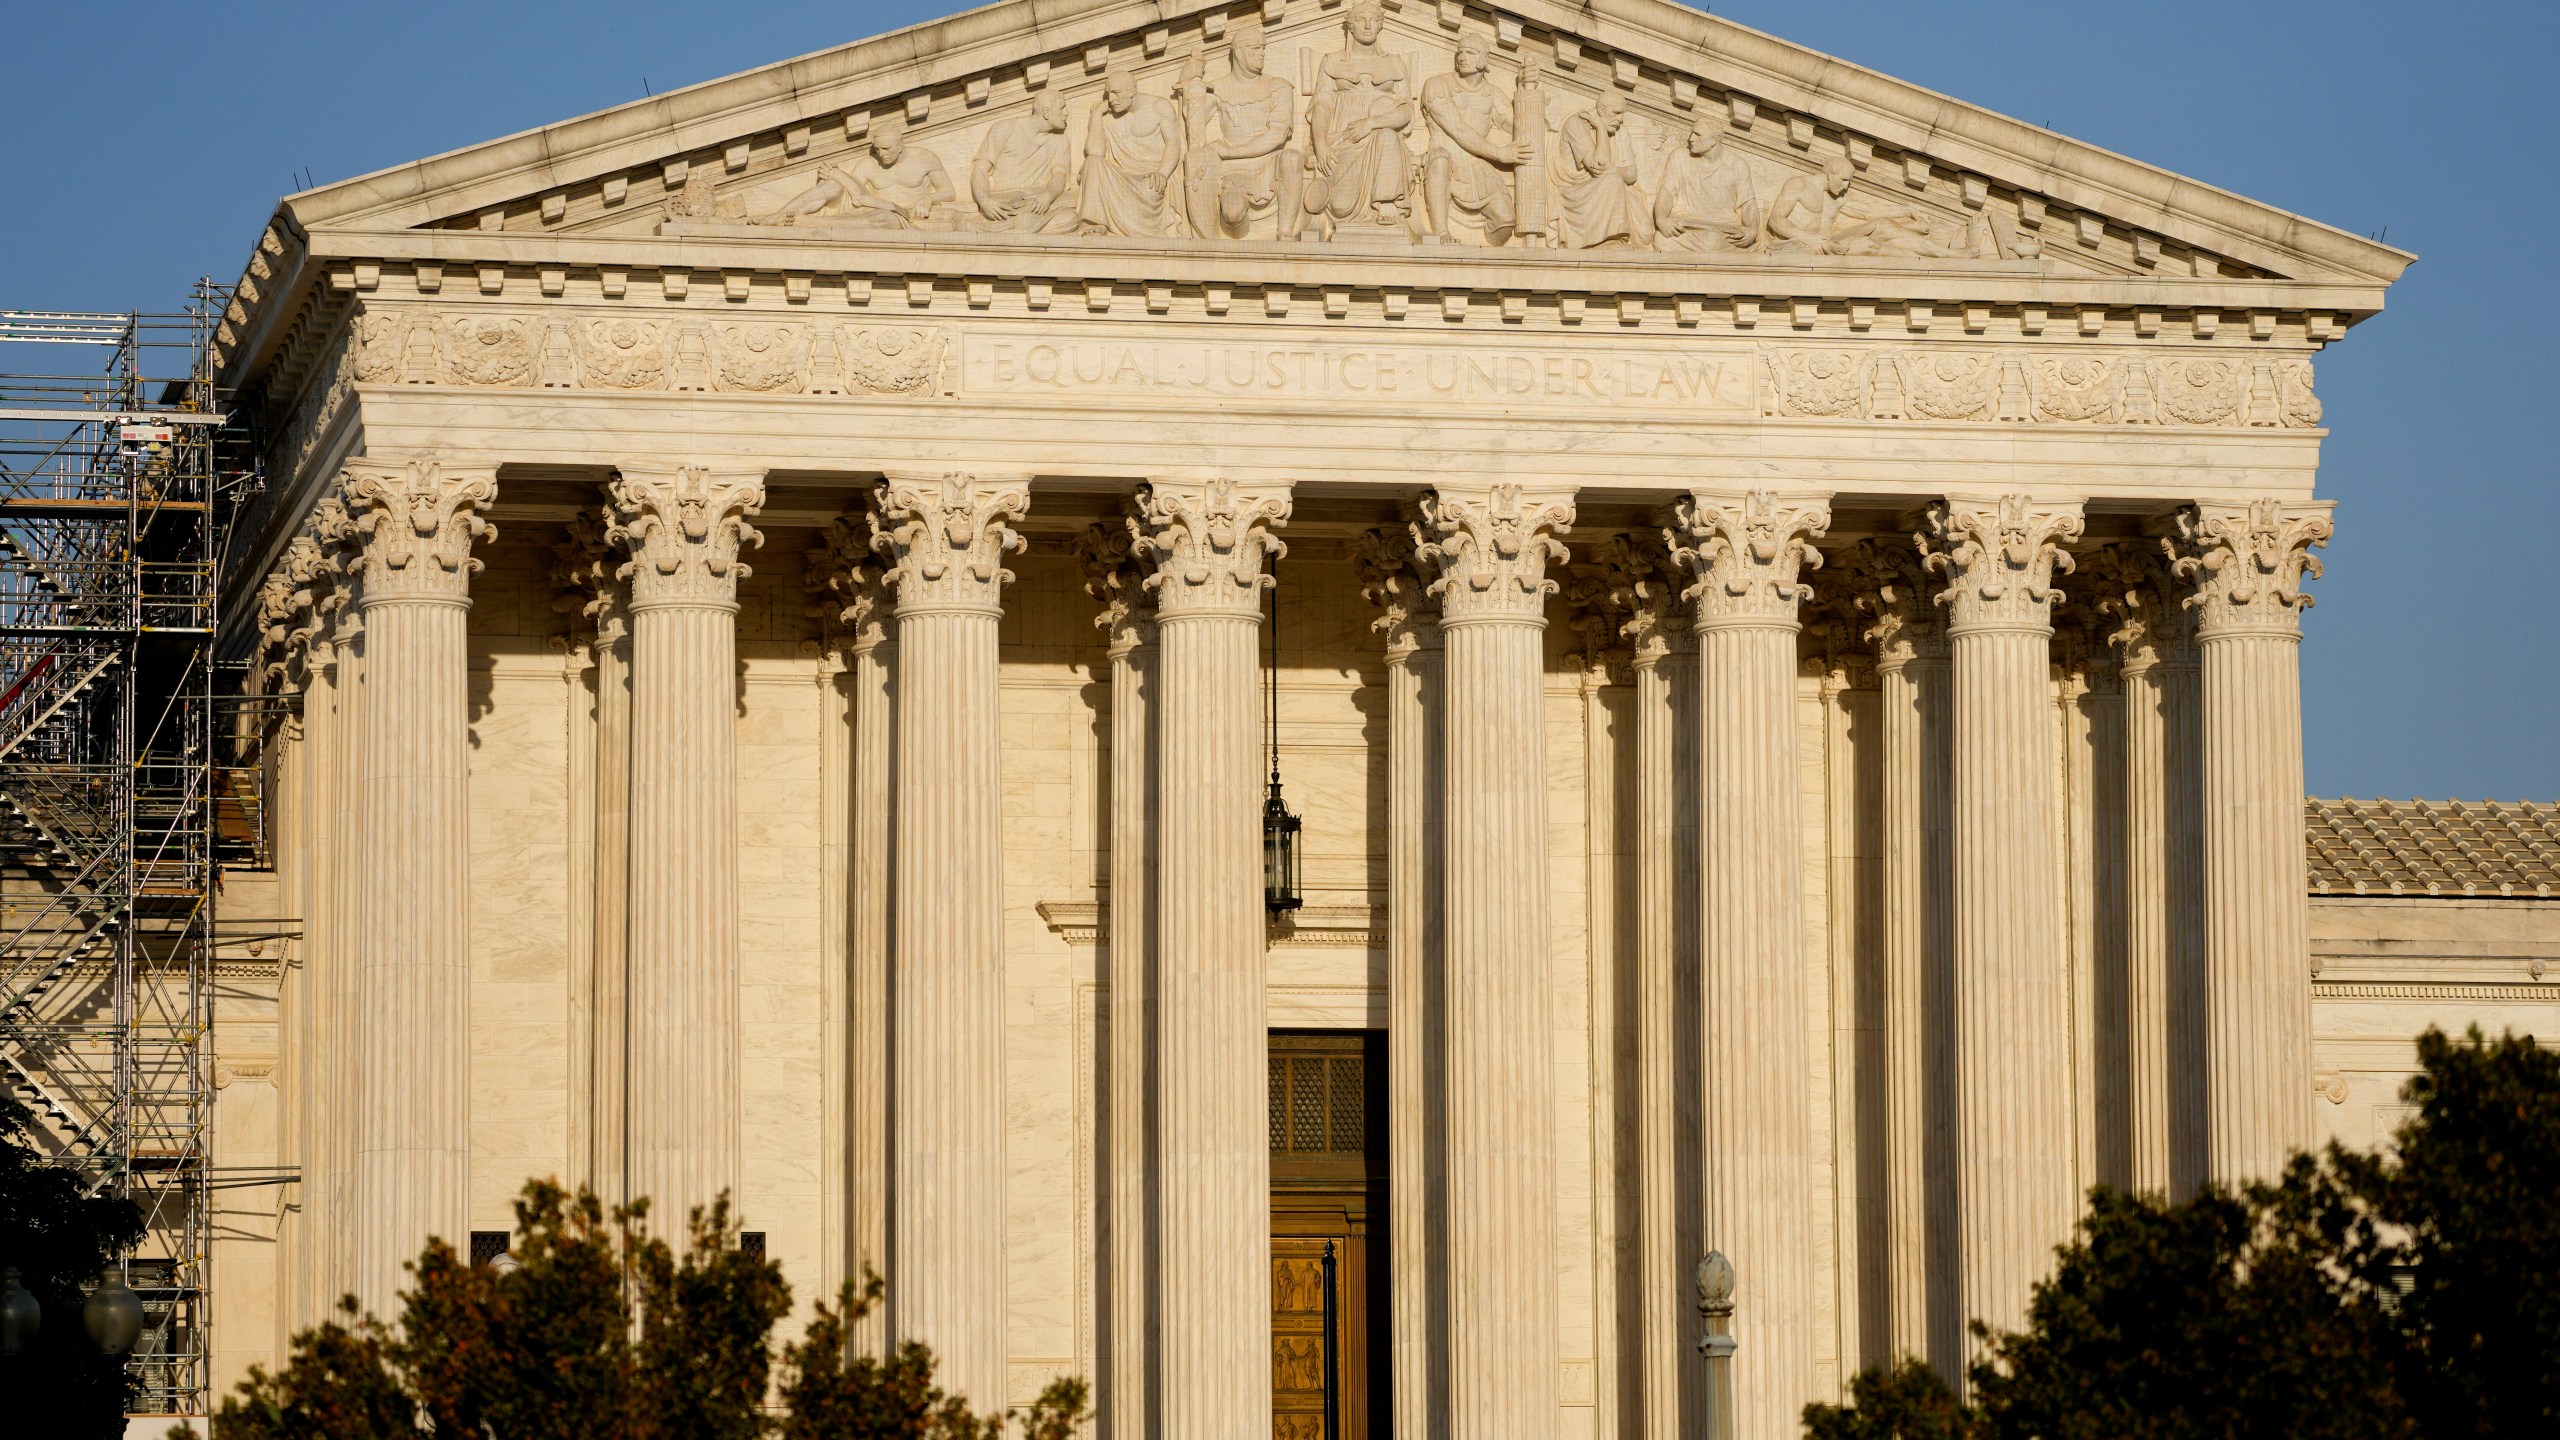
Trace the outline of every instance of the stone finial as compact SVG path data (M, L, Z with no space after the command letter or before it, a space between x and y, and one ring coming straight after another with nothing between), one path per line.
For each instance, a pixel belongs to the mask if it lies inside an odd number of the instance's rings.
M2184 603L2196 611L2198 635L2203 641L2234 634L2299 635L2300 613L2313 604L2302 583L2323 573L2313 548L2325 545L2334 532L2327 505L2289 505L2271 498L2240 505L2193 506L2179 517L2169 551L2174 572L2194 586Z
M882 580L895 590L895 613L953 612L1001 615L1001 588L1015 577L1002 563L1005 555L1025 549L1025 542L1011 524L1028 512L1028 485L1020 480L992 480L960 472L940 475L892 475L881 482L871 526L871 547L890 562Z
M497 498L493 469L448 467L438 460L366 459L348 462L340 489L359 553L362 584L360 603L408 600L467 601L469 576L482 565L471 553L474 543L494 539L496 530L479 512Z
M1995 498L1953 497L1930 505L1919 540L1927 567L1949 583L1935 598L1949 609L1951 635L1971 630L2023 629L2050 630L2055 575L2071 573L2074 562L2064 546L2081 535L2084 525L2078 504L2040 505L2022 494Z
M1681 596L1695 604L1695 627L1700 630L1760 626L1795 627L1799 604L1813 593L1798 577L1805 570L1821 567L1822 557L1809 543L1827 530L1830 520L1827 498L1783 503L1769 490L1742 492L1698 491L1678 502L1664 536L1673 560L1697 577Z
M626 548L631 557L616 573L630 583L629 608L634 611L665 606L701 606L735 609L738 582L753 573L739 558L740 549L761 544L763 535L746 521L763 507L764 492L761 474L721 473L702 467L687 466L647 471L624 468L613 483L608 541Z
M1428 592L1440 600L1444 627L1490 621L1543 624L1545 597L1559 588L1546 574L1548 562L1564 562L1569 552L1553 535L1570 531L1576 512L1567 491L1530 490L1512 483L1470 491L1444 487L1421 496L1413 529L1418 557L1438 571Z
M1199 482L1154 482L1139 488L1129 526L1132 553L1154 567L1143 583L1154 594L1160 619L1223 614L1259 615L1261 591L1273 584L1267 565L1287 552L1274 532L1288 520L1292 508L1286 487L1242 486L1221 479Z

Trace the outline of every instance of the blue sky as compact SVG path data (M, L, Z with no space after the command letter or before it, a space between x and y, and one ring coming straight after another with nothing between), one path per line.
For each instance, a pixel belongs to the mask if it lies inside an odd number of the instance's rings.
M1716 11L1740 22L2420 254L2391 296L2389 310L2323 357L2319 380L2331 427L2321 484L2339 502L2338 529L2303 648L2309 788L2322 795L2560 799L2560 610L2546 579L2560 532L2560 477L2542 428L2560 414L2560 364L2537 327L2560 311L2560 209L2547 176L2560 125L2548 86L2560 42L2560 4L2344 0L2148 0L2143 4L1727 0ZM196 275L232 279L278 194L423 156L886 30L956 8L946 1L840 5L742 0L722 4L299 3L69 5L20 0L6 24L14 64L0 100L10 218L0 231L0 308L174 309Z

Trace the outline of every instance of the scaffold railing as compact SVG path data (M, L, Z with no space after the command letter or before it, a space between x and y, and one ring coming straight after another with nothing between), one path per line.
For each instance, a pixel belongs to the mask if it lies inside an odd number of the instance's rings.
M211 979L217 834L217 590L226 514L254 477L226 460L223 407L208 369L207 340L228 294L200 284L187 312L170 315L0 311L0 1082L39 1116L39 1140L93 1190L125 1194L142 1210L146 1236L120 1264L146 1306L147 1330L133 1357L137 1414L203 1414L207 1388Z

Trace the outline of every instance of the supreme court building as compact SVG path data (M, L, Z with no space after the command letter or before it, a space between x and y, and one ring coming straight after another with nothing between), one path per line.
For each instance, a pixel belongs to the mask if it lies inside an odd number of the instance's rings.
M2411 1025L2399 1010L2347 1038L2400 1046L2331 1065L2314 1005L2425 1000L2384 945L2366 996L2316 984L2295 655L2321 543L2319 355L2380 308L2409 255L1659 0L1016 0L289 197L258 241L217 349L264 435L267 492L236 539L231 646L268 706L270 861L227 876L223 919L267 938L229 954L217 1163L284 1166L296 1183L238 1197L215 1268L217 1375L273 1359L342 1292L386 1310L424 1236L504 1231L520 1184L546 1174L677 1215L725 1190L805 1301L876 1265L889 1302L866 1341L923 1339L982 1408L1085 1373L1112 1440L1318 1440L1329 1383L1346 1437L1697 1435L1697 1259L1731 1257L1740 1432L1777 1438L1860 1367L1906 1352L1958 1367L1968 1318L2012 1324L2095 1181L2169 1190L2270 1171L2291 1148L2379 1123ZM1273 771L1300 829L1295 909L1267 905L1263 813ZM2537 1004L2530 981L2480 971L2435 998ZM2344 839L2339 875L2391 857Z

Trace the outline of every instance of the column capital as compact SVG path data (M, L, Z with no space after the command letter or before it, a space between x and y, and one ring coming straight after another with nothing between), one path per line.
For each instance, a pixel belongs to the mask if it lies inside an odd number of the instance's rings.
M2194 586L2184 603L2196 612L2199 641L2249 634L2299 637L2300 613L2314 604L2302 583L2323 573L2312 549L2326 544L2333 532L2329 503L2290 505L2271 498L2240 504L2195 505L2180 514L2169 546L2174 572Z
M1693 628L1680 616L1682 586L1667 543L1657 527L1604 536L1585 548L1582 560L1568 568L1564 592L1575 628L1583 633L1590 666L1620 673L1649 669L1693 645Z
M1859 624L1859 636L1874 646L1874 663L1879 674L1896 673L1912 663L1944 662L1947 656L1946 620L1935 600L1920 549L1912 544L1882 538L1863 541L1840 552L1833 565L1837 578L1825 587L1843 590Z
M1410 517L1405 524L1370 528L1353 543L1353 562L1364 598L1383 612L1370 628L1384 636L1386 656L1391 665L1404 663L1438 641L1439 606L1430 589L1430 578L1419 552L1415 525Z
M1133 554L1153 565L1144 583L1154 594L1158 619L1168 621L1203 616L1260 616L1260 592L1272 583L1266 564L1286 554L1286 547L1274 533L1290 517L1291 505L1287 486L1246 486L1223 480L1189 481L1164 480L1139 486L1130 523Z
M568 642L583 664L591 662L595 648L616 643L626 634L625 595L617 577L620 566L607 517L599 511L581 511L568 522L568 535L554 547L550 576L556 592L552 602L553 609L568 616Z
M1072 546L1083 573L1085 592L1101 606L1094 625L1105 633L1107 653L1114 661L1125 657L1152 641L1156 619L1155 600L1147 590L1148 566L1136 552L1137 518L1134 514L1118 523L1096 522L1077 535Z
M1499 484L1486 487L1441 487L1425 493L1416 502L1419 517L1412 525L1419 557L1438 572L1428 591L1440 601L1443 627L1480 623L1544 624L1544 597L1560 588L1544 574L1549 561L1564 562L1569 552L1553 535L1571 530L1576 513L1569 489Z
M494 539L497 530L479 513L497 498L493 466L454 466L432 458L369 457L348 462L339 485L362 575L358 604L419 602L467 605L469 576L482 565L471 553L474 542Z
M1698 490L1676 501L1665 538L1674 561L1697 577L1680 597L1695 604L1694 626L1699 632L1732 628L1798 628L1798 604L1813 593L1798 577L1805 570L1821 567L1822 557L1809 543L1826 531L1831 520L1827 496L1779 497L1769 490L1735 491Z
M819 622L822 646L838 655L857 656L875 652L889 637L891 598L887 577L888 566L873 545L871 514L867 511L836 517L814 538L806 553L803 580L807 612Z
M1921 540L1926 567L1949 581L1936 600L1949 608L1949 635L1996 630L2050 631L2054 576L2071 572L2074 561L2064 546L2081 535L2084 525L2079 503L2040 503L2023 494L1996 497L1952 496L1932 504L1926 512Z
M2085 624L2091 644L2115 651L2119 675L2138 675L2157 666L2195 664L2193 617L2179 601L2185 585L2174 576L2155 539L2095 545L2077 554L2075 593L2086 591Z
M873 548L891 562L883 578L896 591L895 613L972 613L1000 616L1002 587L1015 577L1002 563L1006 554L1023 550L1026 543L1010 522L1020 519L1029 508L1029 483L1019 477L987 477L957 472L942 474L890 474L877 489L877 510L871 522Z
M742 548L762 545L762 536L746 519L760 510L765 499L761 472L720 472L697 466L669 467L620 467L612 484L608 541L625 547L632 558L617 571L630 585L628 604L632 611L669 607L736 609L737 583L753 573L738 557Z

